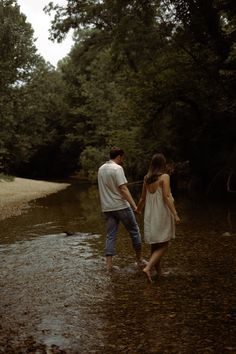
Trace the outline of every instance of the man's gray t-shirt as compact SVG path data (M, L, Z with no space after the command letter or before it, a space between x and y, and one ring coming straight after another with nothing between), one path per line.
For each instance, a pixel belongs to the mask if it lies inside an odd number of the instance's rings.
M110 160L101 166L98 171L98 184L101 203L101 207L103 212L119 210L124 209L131 205L126 200L122 198L118 187L122 185L127 183L127 180L125 176L124 171L122 167L116 163Z

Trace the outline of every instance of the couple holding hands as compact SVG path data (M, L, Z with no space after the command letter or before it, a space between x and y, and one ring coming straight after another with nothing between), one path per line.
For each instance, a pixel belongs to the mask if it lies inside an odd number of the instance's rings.
M112 270L112 259L115 254L115 244L119 223L122 222L131 237L132 245L135 251L138 265L146 275L149 282L152 282L151 272L154 267L159 275L160 273L160 263L163 256L167 250L170 240L175 237L175 224L181 222L175 208L170 186L170 177L166 170L166 160L163 154L155 154L152 158L148 172L144 178L141 197L137 205L134 201L130 192L127 186L127 182L122 165L124 158L124 151L117 147L112 147L110 151L110 160L104 163L98 170L98 185L102 211L105 218L107 231L105 249L106 263L108 272ZM134 212L141 214L142 208L145 208L144 215L144 239L146 243L150 244L151 254L149 261L147 262L142 259L142 248L140 231L135 217Z

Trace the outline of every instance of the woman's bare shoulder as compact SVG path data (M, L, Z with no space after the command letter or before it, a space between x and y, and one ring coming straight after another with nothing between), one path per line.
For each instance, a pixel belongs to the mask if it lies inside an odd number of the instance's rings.
M165 173L163 173L160 177L160 179L165 180L169 180L170 178L169 174Z

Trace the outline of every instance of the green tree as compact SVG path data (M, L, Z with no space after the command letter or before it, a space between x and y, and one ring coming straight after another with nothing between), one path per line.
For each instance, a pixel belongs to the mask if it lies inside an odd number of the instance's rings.
M61 126L61 118L67 108L64 102L64 81L62 81L60 72L55 70L51 65L46 63L37 53L34 43L32 26L26 20L25 15L21 13L16 1L0 1L0 48L1 52L0 65L0 122L1 126L0 139L0 167L5 173L20 174L31 176L47 175L49 171L62 169L59 159L62 159L61 146L64 135Z
M63 167L62 160L61 145L64 139L64 133L61 122L63 116L67 110L67 107L64 99L65 93L65 86L61 76L60 72L55 70L50 64L46 64L43 60L38 62L38 64L26 85L21 86L19 99L17 103L18 105L16 110L17 114L16 120L18 124L17 133L18 140L15 139L15 148L18 149L18 163L13 161L14 168L21 173L33 176L46 176L66 171L66 167L63 160ZM19 154L23 145L25 145L24 154Z
M128 163L135 177L143 173L139 160L144 160L158 149L177 160L190 160L192 171L209 182L218 169L232 168L235 154L234 142L235 132L235 99L234 95L235 77L235 5L232 0L206 0L120 1L73 1L68 1L66 8L49 5L48 11L55 11L55 17L52 28L52 36L60 41L70 28L75 29L78 43L71 54L71 58L63 70L71 73L68 81L72 94L72 99L69 103L72 115L69 119L70 138L76 142L80 141L80 152L88 146L98 148L117 142L126 144L128 150L134 152ZM88 133L84 134L87 126ZM72 127L77 127L73 132Z
M15 137L15 129L17 124L15 120L15 110L18 97L19 86L26 82L37 60L36 49L34 45L33 35L33 31L30 25L26 22L26 18L20 11L16 1L10 0L2 0L0 3L0 49L1 53L0 62L0 123L1 127L0 140L0 165L2 170L7 172L9 168L9 162L12 158L10 150L10 147Z
M69 130L65 144L70 145L72 150L76 145L81 152L86 146L93 146L98 148L113 144L121 144L126 149L133 152L131 159L127 159L127 167L137 176L137 171L142 172L142 165L140 156L143 150L140 139L140 118L134 109L133 96L136 92L129 87L130 79L134 84L137 79L143 80L142 69L152 61L152 49L157 50L157 46L153 44L155 35L155 29L151 27L155 14L152 7L145 3L133 2L132 7L128 2L118 3L104 2L103 6L94 4L96 8L95 12L101 16L100 20L92 25L92 18L88 19L86 30L82 30L80 25L86 27L84 18L77 26L77 33L78 43L72 51L70 55L71 60L64 66L65 80L70 83L69 104L71 108L71 117L67 120L72 123L67 125ZM55 37L62 35L69 29L68 25L74 26L70 21L71 12L67 12L68 18L63 20L58 18L65 15L67 11L51 5L50 10L57 10L53 29ZM85 4L87 14L93 15L88 8L92 3ZM113 23L107 23L111 17ZM77 15L72 10L74 19ZM68 24L63 28L62 22ZM142 52L139 47L143 46ZM134 37L138 34L138 38Z
M233 162L235 156L234 137L236 133L235 117L235 98L233 93L235 85L235 3L231 1L214 1L210 0L202 1L198 0L194 1L169 1L174 8L176 20L176 31L173 37L173 43L181 54L181 63L179 75L179 82L176 86L177 98L171 113L176 117L175 124L179 144L183 153L187 150L187 157L191 162L192 170L200 176L205 176L209 181L220 169L235 169Z

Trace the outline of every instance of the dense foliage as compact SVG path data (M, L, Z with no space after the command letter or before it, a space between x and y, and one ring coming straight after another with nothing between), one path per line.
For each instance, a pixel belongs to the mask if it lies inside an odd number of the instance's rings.
M16 1L10 0L0 1L0 48L1 52L0 63L0 122L1 126L0 139L0 168L2 172L13 174L24 174L30 176L42 176L47 174L47 167L53 165L54 149L60 149L61 142L60 131L60 118L64 110L64 91L61 76L52 66L48 64L38 55L34 43L32 26L26 22L26 17L21 13Z
M206 188L217 176L235 171L236 150L235 143L236 130L235 113L236 108L235 87L236 52L235 37L236 3L232 0L126 0L112 1L68 0L66 8L50 3L45 10L54 15L51 31L52 39L60 41L70 29L74 30L75 44L67 58L62 60L56 70L43 62L42 58L36 58L32 38L32 29L26 22L15 1L1 1L0 15L4 20L0 26L0 44L1 50L10 44L24 53L20 61L15 61L14 53L1 57L0 62L3 95L1 95L1 118L3 127L0 153L3 169L30 175L41 176L48 175L57 176L66 175L77 170L84 170L91 180L95 180L97 167L106 158L109 146L115 144L123 147L127 151L126 168L129 177L135 180L142 178L154 151L163 151L169 159L178 162L177 166L183 166L184 162L189 161L190 175L198 178ZM8 25L13 32L17 23L21 23L23 40L17 47L17 35L8 40L5 36L10 33ZM10 95L15 97L14 109L12 100L6 105L4 100L9 101ZM12 137L16 135L17 128L18 140Z

